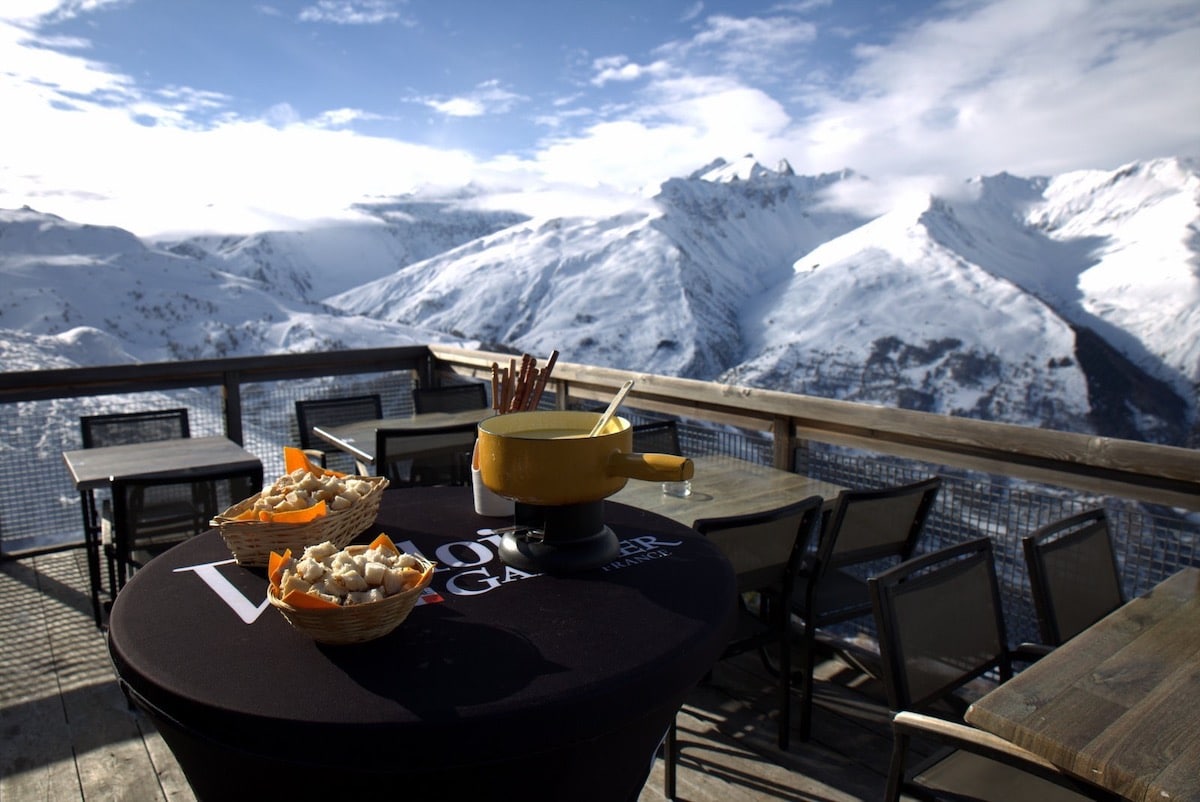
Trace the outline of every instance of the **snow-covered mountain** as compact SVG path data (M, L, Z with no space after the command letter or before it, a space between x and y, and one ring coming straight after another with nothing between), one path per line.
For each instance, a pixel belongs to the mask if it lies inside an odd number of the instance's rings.
M822 191L836 182L856 180L850 173L804 178L751 166L744 180L738 170L721 162L688 178L666 181L651 208L602 219L543 218L512 226L328 299L329 304L349 312L393 322L416 321L485 342L506 344L536 354L557 349L574 361L697 378L713 378L746 357L739 311L752 297L769 290L790 275L792 262L822 242L861 226L867 219L846 212L822 209Z
M795 175L785 163L772 171L749 157L666 182L651 200L609 217L535 217L477 210L469 193L450 199L401 198L364 207L375 221L240 238L212 237L146 245L124 231L76 225L30 210L0 213L0 330L8 368L367 346L427 341L478 343L537 353L559 349L565 360L806 392L814 395L1195 446L1200 359L1200 171L1190 161L1165 159L1041 179L999 175L967 181L957 193L906 200L880 216L856 213L830 199L875 190L869 178L847 172L811 177Z
M1195 426L1197 388L1200 384L1200 238L1200 173L1180 160L1159 160L1104 173L1096 171L1030 180L1003 175L971 181L961 196L951 199L930 197L910 208L895 210L850 233L825 243L796 262L794 276L744 313L764 334L747 349L751 358L730 373L737 381L989 419L1012 420L1015 413L1054 428L1181 443Z
M190 257L150 247L124 230L75 223L28 209L0 212L0 348L7 370L161 361L270 353L303 352L449 340L443 333L411 326L348 316L315 303L303 301L269 283L217 269L211 259Z
M316 301L378 278L411 263L432 257L456 246L522 221L527 217L514 212L477 210L463 206L478 194L468 189L451 197L427 199L405 198L359 204L354 208L368 219L360 223L327 224L300 231L276 231L229 237L207 236L157 244L170 252L194 258L223 271L251 278L271 287L277 294L303 301Z

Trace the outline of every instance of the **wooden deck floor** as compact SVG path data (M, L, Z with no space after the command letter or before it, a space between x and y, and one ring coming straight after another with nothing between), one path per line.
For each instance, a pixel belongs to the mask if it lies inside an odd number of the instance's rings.
M0 564L0 800L7 802L93 800L194 800L193 795L170 751L145 718L128 708L115 680L103 637L92 622L83 552L71 551ZM795 740L787 753L775 749L774 721L767 716L773 685L756 658L752 655L717 665L711 682L694 690L678 719L682 756L678 773L678 799L693 802L757 802L761 800L874 800L881 797L890 744L880 684L834 657L822 662L813 739L806 744ZM658 760L639 802L663 800L662 759Z

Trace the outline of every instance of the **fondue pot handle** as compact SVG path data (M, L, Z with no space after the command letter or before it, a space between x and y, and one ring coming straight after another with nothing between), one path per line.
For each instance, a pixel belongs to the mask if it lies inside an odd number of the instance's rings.
M609 459L609 471L610 475L655 482L673 482L689 480L694 476L694 464L690 459L674 455L655 453L636 453L614 452Z

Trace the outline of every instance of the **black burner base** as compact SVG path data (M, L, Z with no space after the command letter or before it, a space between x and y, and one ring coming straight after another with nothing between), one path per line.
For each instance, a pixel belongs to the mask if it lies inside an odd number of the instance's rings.
M543 506L516 503L514 524L530 529L504 534L499 549L500 559L508 565L529 573L569 573L593 569L614 561L619 555L619 544L615 534L603 521L603 501L575 505Z

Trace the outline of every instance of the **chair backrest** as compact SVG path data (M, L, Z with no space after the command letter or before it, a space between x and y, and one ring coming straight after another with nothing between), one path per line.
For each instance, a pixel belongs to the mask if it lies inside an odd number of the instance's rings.
M451 412L487 408L487 396L485 384L477 382L433 387L418 387L413 390L414 411L418 414L433 412Z
M890 706L895 710L920 710L940 701L952 701L952 693L993 669L1003 682L1013 674L990 538L980 538L913 558L868 579L877 628L885 682Z
M330 398L297 400L294 404L301 448L308 449L332 450L332 447L313 434L312 427L318 425L335 426L365 420L382 419L382 400L379 394L360 395Z
M235 502L253 495L262 488L263 469L260 463L236 468L218 466L191 471L186 477L114 477L110 483L112 499L112 551L108 552L111 589L118 593L126 581L129 565L142 565L142 560L134 557L134 552L149 549L152 554L208 530L212 517Z
M1092 509L1049 524L1022 538L1022 542L1041 639L1047 645L1058 646L1123 604L1125 599L1106 514L1103 509Z
M470 476L470 462L476 436L476 424L468 423L416 429L408 428L380 428L376 430L375 467L378 475L387 477L394 486L465 484Z
M795 578L809 544L815 536L820 523L823 497L812 496L800 501L760 513L696 520L692 527L710 539L730 561L734 569L738 593L782 584L784 598L790 597Z
M818 552L819 572L833 566L865 563L884 558L906 559L913 553L919 536L931 511L941 483L940 477L932 477L918 482L879 489L850 489L842 491L838 496L827 527L823 528Z
M185 438L190 437L188 411L185 407L176 409L155 410L82 416L80 420L83 448L91 448Z
M673 420L667 420L635 425L631 427L633 440L632 444L634 452L643 453L661 453L682 456L677 423Z
M187 476L114 477L110 483L114 529L132 542L142 533L159 534L162 529L196 535L210 528L209 520L223 509L260 491L263 483L263 468L259 465L231 468L218 466L191 471ZM181 516L177 513L180 507L190 508L189 514Z

